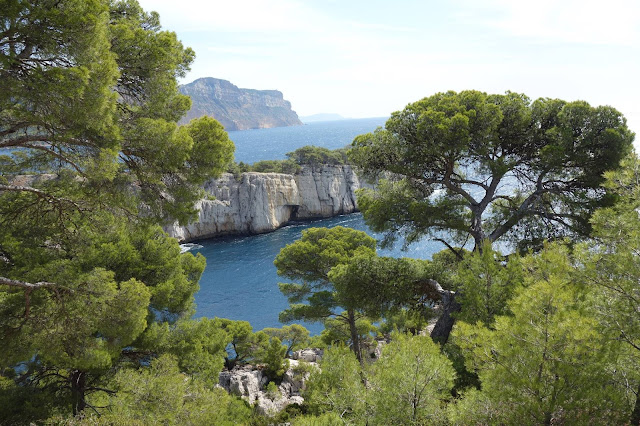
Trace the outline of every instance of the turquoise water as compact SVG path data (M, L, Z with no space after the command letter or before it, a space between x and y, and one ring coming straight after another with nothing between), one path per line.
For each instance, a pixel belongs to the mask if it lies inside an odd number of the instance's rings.
M283 281L277 274L272 261L284 246L300 238L302 230L311 227L323 227L344 226L364 231L377 238L382 237L369 231L360 213L313 222L292 224L269 234L199 241L203 248L193 251L203 254L207 259L207 266L200 282L200 290L195 297L197 306L196 317L219 317L250 321L255 331L267 327L280 327L277 314L288 306L286 299L278 290L278 283ZM315 145L335 149L349 145L356 135L373 131L377 126L384 126L385 118L364 119L313 123L302 126L230 132L230 137L236 144L236 161L251 163L262 160L286 158L286 153L306 145ZM444 247L440 243L424 240L411 245L406 252L401 251L402 241L393 248L378 251L381 256L427 258ZM315 334L323 328L318 324L304 324Z

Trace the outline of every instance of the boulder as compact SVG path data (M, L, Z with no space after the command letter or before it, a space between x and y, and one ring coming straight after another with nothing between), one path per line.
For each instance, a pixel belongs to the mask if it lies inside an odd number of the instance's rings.
M259 366L237 366L231 371L222 371L219 376L219 385L230 393L241 397L251 404L255 404L259 413L269 416L273 416L291 404L302 404L304 400L300 393L304 389L305 381L309 378L310 372L299 369L300 361L296 360L290 360L290 365L283 378L276 395L270 395L265 391L269 380L263 373ZM315 367L315 362L309 364Z
M230 371L222 371L219 376L219 385L225 389L230 393L241 397L252 404L259 399L262 390L268 381L267 377L263 375L262 370L256 368L252 366L238 366Z
M306 348L298 351L294 351L291 356L292 360L300 360L308 362L313 363L319 362L322 358L324 351L323 349L315 348Z

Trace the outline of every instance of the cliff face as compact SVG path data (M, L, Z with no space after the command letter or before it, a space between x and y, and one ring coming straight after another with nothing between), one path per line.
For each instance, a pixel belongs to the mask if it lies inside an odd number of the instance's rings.
M292 220L298 220L330 217L357 211L355 191L362 186L360 181L350 166L327 166L317 168L303 167L299 174L294 175L271 173L243 173L239 180L230 174L225 174L218 179L207 182L204 186L205 191L213 198L200 200L197 205L200 211L198 222L183 226L173 225L164 228L170 235L182 241L189 241L225 235L240 234L256 234L272 231Z
M290 102L283 99L283 94L276 90L264 90L242 89L225 80L210 78L201 78L179 88L182 93L190 96L192 100L192 107L180 123L188 123L191 119L206 115L211 116L220 122L227 131L302 125L296 113L292 111Z
M296 174L295 178L300 196L299 206L294 219L304 219L323 218L355 212L357 208L355 190L360 189L360 181L350 166L331 166L327 165L319 168L303 167L300 173Z

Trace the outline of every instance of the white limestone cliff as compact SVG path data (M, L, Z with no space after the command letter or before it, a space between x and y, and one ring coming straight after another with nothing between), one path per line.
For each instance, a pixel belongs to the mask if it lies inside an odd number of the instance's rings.
M351 166L327 166L317 168L304 167L295 177L300 196L300 202L295 219L306 219L331 217L337 215L351 213L357 210L355 191L360 188L360 181Z
M319 167L305 167L296 175L272 173L243 173L238 179L231 174L224 174L218 179L208 181L204 186L207 198L198 201L199 217L197 222L184 226L172 225L164 228L170 235L182 241L189 241L226 235L241 234L258 234L275 230L292 220L303 220L317 218L325 218L357 211L355 191L363 185L349 165L327 165Z

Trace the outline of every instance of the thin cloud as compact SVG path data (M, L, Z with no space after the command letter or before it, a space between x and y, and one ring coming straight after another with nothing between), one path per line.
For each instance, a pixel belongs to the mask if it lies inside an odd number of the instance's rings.
M183 0L179 5L173 0L143 0L139 2L148 10L155 10L159 12L164 26L172 30L182 32L252 32L271 31L290 32L303 31L313 19L313 10L307 7L301 2L293 0L253 0L231 1Z
M262 46L207 46L206 49L209 52L237 56L267 57L271 56Z
M414 33L420 31L419 29L414 27L398 26L391 25L385 24L371 23L355 21L348 21L349 25L355 28L367 30L385 31L405 33Z
M640 42L640 3L636 0L609 0L605 2L598 0L539 0L535 2L516 2L508 0L494 0L483 4L482 8L494 8L498 18L488 21L490 25L516 36L537 39L543 41L603 45L632 45Z

